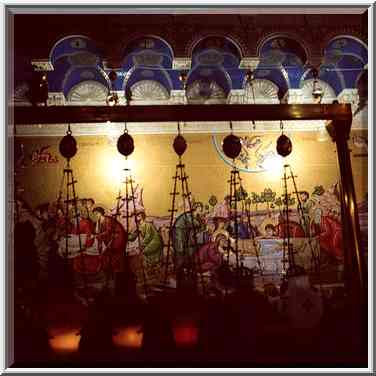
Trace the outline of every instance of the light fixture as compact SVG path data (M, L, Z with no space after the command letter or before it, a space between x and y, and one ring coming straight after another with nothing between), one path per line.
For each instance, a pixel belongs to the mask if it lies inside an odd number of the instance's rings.
M112 93L111 93L107 96L106 101L107 105L112 107L113 106L117 105L119 100L118 95L114 92Z
M319 103L321 102L323 95L323 90L319 84L318 77L318 72L316 68L312 69L312 72L314 80L313 83L312 96L316 102L317 101Z

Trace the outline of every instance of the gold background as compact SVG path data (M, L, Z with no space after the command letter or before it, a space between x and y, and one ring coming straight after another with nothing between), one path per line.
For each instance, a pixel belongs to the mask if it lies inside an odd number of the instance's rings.
M77 136L78 152L70 163L77 181L77 195L82 198L93 197L95 201L108 209L115 206L115 199L118 193L121 171L125 164L124 158L117 152L116 141L112 142L105 136ZM174 135L161 135L134 135L135 151L130 157L132 171L137 183L144 187L143 201L148 215L155 216L167 215L170 204L172 187L177 157L172 148ZM23 197L33 207L39 204L56 200L65 164L63 157L59 154L58 147L61 137L25 137L18 139L25 145L26 167L20 173L20 181L24 188ZM189 179L189 185L195 199L207 203L210 196L214 194L220 203L228 192L227 180L230 176L231 167L222 160L216 151L211 134L185 134L188 148L183 157ZM298 189L312 193L314 186L321 185L326 189L338 181L338 168L335 144L329 140L324 142L317 142L317 132L289 132L293 143L293 153L284 160L290 164L297 178ZM252 192L261 193L266 187L276 191L278 195L282 193L281 175L269 172L249 173L241 172L244 186L248 193ZM353 154L366 154L366 150L356 147L350 137L349 146L352 151L352 163L355 186L358 202L362 201L367 189L367 156L357 157ZM32 166L30 156L34 150L50 145L48 151L59 159L58 163L43 163ZM278 136L277 133L270 134L257 133L266 140L273 140L273 146ZM366 137L367 133L359 131L355 133ZM218 140L222 135L217 135Z

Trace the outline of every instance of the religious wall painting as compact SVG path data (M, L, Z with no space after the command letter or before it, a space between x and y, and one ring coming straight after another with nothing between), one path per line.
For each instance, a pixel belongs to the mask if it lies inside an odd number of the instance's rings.
M169 233L169 214L149 215L143 201L144 188L139 184L135 188L135 202L129 208L130 212L137 215L138 230L135 221L135 216L131 219L128 240L125 234L124 206L118 212L118 216L114 219L115 205L111 208L106 208L94 198L79 198L78 208L80 218L77 232L72 217L70 221L71 229L68 241L68 254L66 240L63 234L66 229L64 209L52 203L39 207L33 223L38 229L39 239L36 244L39 260L45 262L45 249L48 242L43 236L44 232L53 222L45 223L46 218L54 218L56 229L57 255L62 260L69 259L77 276L78 283L83 288L83 275L94 286L103 286L106 282L106 268L117 268L116 259L106 253L111 236L112 220L119 227L117 233L124 235L116 238L114 249L119 255L126 247L128 255L134 259L133 267L139 281L143 279L141 266L145 268L149 283L158 283L161 271L161 262L165 256ZM299 191L299 199L303 209L303 219L297 209L297 197L288 196L288 202L291 209L289 230L298 263L310 272L314 267L311 254L320 255L321 271L330 282L340 280L342 260L342 231L338 182L329 187L318 185L307 191ZM260 282L260 275L257 271L261 266L263 274L262 284L266 281L272 282L282 276L283 241L286 236L286 227L281 218L285 197L267 187L258 192L249 192L243 188L236 195L238 201L245 204L237 207L239 217L238 226L238 239L242 265L249 269L256 271L256 280ZM187 213L182 202L174 221L172 233L173 240L172 245L176 253L181 249L182 239L187 239L192 249L192 256L204 265L205 272L215 272L227 254L227 247L235 241L234 207L230 204L228 196L220 198L212 194L207 196L207 201L194 199L193 203L195 224L197 232L197 251L191 228L183 218ZM368 228L367 216L368 208L366 196L359 205L362 235L367 234ZM235 264L235 254L229 253L229 261ZM362 245L366 247L366 237L362 236ZM140 234L140 242L137 238L137 230ZM246 219L249 210L250 222ZM81 248L85 249L83 258ZM72 211L72 202L68 207Z
M59 160L59 157L55 154L53 154L50 150L50 145L46 146L43 146L39 148L32 150L30 157L31 162L31 166L39 165L44 164L42 165L48 164L46 165L53 164L57 164Z

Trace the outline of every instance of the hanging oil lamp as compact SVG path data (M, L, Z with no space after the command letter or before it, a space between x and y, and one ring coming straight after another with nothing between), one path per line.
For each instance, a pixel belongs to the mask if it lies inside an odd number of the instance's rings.
M231 159L235 159L240 154L241 150L241 142L239 137L233 134L233 131L232 122L230 122L230 128L231 132L230 135L226 136L223 141L222 144L222 148L224 153L227 157Z
M124 133L118 138L117 144L117 148L120 154L125 155L123 156L127 157L133 153L134 149L134 141L131 135L129 135L126 124L125 125Z
M175 138L173 143L173 147L176 154L180 157L183 155L187 148L187 144L185 138L181 135L180 130L180 125L178 121L178 134Z
M60 142L59 147L59 151L62 156L68 160L75 156L77 152L77 143L75 139L72 135L71 128L70 130L70 125L68 125L68 129L65 136L63 138Z
M281 120L280 124L281 134L277 140L276 145L276 149L278 154L284 157L288 156L292 151L292 143L289 137L286 136L283 132L283 124Z

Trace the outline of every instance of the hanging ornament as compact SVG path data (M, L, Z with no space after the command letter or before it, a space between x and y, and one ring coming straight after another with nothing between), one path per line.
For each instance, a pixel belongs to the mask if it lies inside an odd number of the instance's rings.
M187 144L185 138L181 135L179 135L175 137L173 145L175 152L178 156L182 156L186 150L187 148Z
M133 153L134 149L134 142L133 138L129 135L125 124L125 130L123 134L118 138L117 144L117 148L120 154L125 155L123 156L128 156Z
M180 133L180 125L178 122L178 134L175 138L173 143L173 147L175 152L179 157L183 155L187 148L187 144L185 139Z
M108 76L111 81L115 81L117 78L117 74L116 72L112 70L113 71L110 71Z
M276 147L277 153L283 157L285 157L289 155L292 151L292 143L289 137L286 136L283 132L283 123L281 120L280 124L281 134L277 140Z
M276 147L278 154L284 157L288 156L292 151L292 143L291 141L286 135L282 134L277 140L277 145Z
M69 124L68 129L66 136L64 136L59 145L59 151L61 155L65 158L69 159L73 157L77 152L77 143L75 139L72 135L72 133Z
M225 137L222 143L222 148L224 153L228 158L235 159L240 154L241 150L241 142L239 137L235 136L232 132L232 122L230 122L230 124L231 134Z

